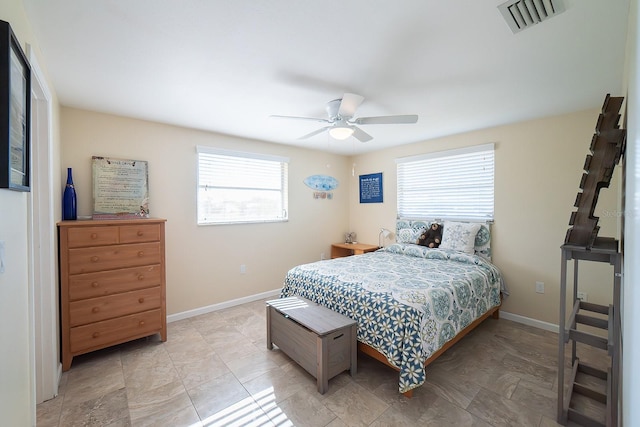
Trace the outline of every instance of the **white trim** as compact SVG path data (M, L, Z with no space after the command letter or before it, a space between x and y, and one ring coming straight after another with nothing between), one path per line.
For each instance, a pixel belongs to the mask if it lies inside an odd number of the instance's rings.
M279 296L281 289L279 288L274 290L228 301L178 313L167 316L167 322L171 323L177 321L220 310L255 301L269 297L275 297Z
M57 396L61 375L61 366L58 355L58 308L56 272L55 227L53 204L52 103L52 96L32 46L26 44L31 70L31 157L32 165L30 169L32 186L29 198L29 268L30 310L32 325L30 329L32 345L31 360L34 374L32 380L35 414L35 404Z
M556 333L560 332L559 331L559 327L558 325L523 316L507 312L500 310L499 316L501 319L508 320L527 325Z
M417 155L404 157L395 159L397 164L436 158L453 156L491 150L495 150L495 143L487 143L484 144L467 147L456 149L452 149L440 151L433 152Z
M238 157L262 160L286 163L290 163L290 158L281 156L258 153L230 150L213 147L205 146L196 146L197 153L202 153L214 155L221 155L225 156Z
M166 317L169 323L225 309L270 297L279 297L282 288L278 288L273 290L223 302L195 309L173 314ZM500 319L508 320L545 330L556 333L558 333L559 329L558 325L527 317L507 312L500 310L499 315Z

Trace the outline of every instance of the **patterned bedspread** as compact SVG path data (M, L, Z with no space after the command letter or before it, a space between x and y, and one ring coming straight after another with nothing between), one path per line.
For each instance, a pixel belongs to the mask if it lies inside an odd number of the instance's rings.
M423 384L426 378L424 361L463 329L490 309L500 304L501 277L497 268L478 256L408 244L393 244L386 248L367 254L316 262L295 267L288 271L280 297L298 295L316 302L358 321L358 340L369 345L387 357L388 361L400 371L399 390L403 393Z

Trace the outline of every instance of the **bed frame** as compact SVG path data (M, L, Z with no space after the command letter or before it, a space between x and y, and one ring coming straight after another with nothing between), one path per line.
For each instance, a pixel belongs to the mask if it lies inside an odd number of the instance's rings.
M499 319L499 310L502 304L492 308L486 313L472 322L451 340L446 343L438 350L429 357L425 362L425 367L434 361L447 350L479 325L490 316L495 319ZM399 372L399 369L392 365L383 354L366 344L358 341L358 350L367 355L377 360ZM412 397L414 388L402 394L408 398Z

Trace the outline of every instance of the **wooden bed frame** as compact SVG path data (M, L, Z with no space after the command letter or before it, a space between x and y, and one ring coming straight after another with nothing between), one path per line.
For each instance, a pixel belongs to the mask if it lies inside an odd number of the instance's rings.
M425 367L434 361L447 350L479 325L491 315L494 319L499 319L499 309L501 308L501 304L493 308L470 324L465 328L451 340L446 343L438 350L429 357L425 362ZM377 360L399 372L399 369L392 365L383 354L368 345L358 341L357 346L359 351ZM412 397L414 388L402 394L408 398Z

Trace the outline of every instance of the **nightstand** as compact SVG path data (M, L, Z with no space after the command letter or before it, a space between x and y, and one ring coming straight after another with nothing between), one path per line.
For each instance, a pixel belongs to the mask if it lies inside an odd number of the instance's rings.
M380 248L376 245L367 244L359 243L335 243L331 245L331 257L332 259L336 258L362 254L375 251Z

